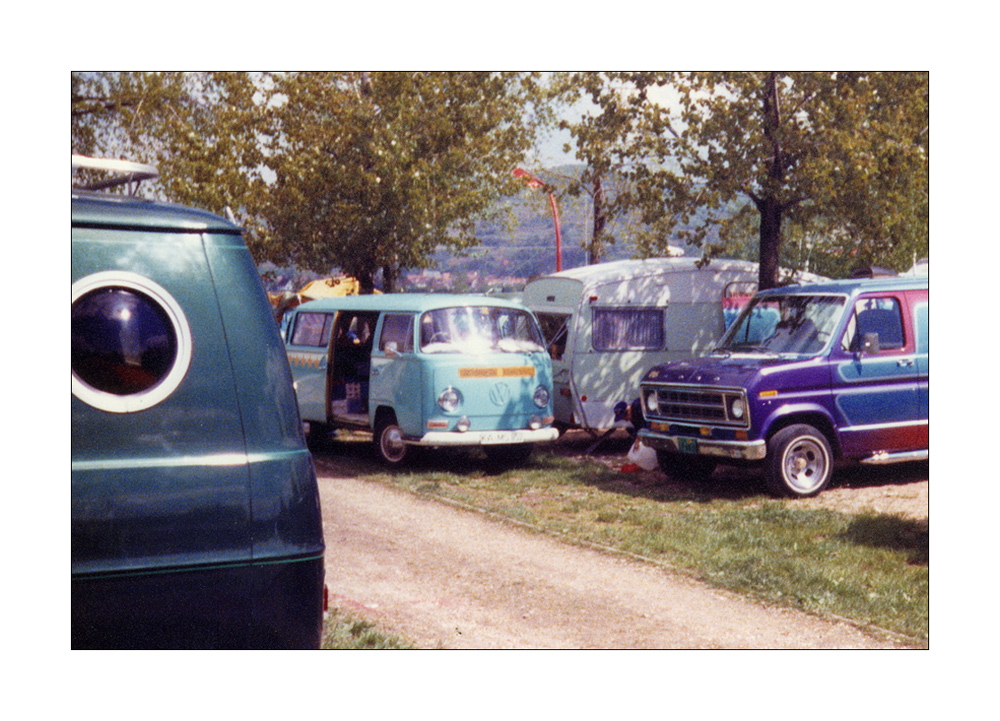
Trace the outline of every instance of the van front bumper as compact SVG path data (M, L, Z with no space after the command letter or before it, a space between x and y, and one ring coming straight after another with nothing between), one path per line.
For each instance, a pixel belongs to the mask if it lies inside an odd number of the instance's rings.
M558 438L558 430L552 427L534 430L527 429L515 430L489 431L468 431L464 432L452 431L429 432L419 439L405 439L408 444L432 447L450 447L534 443L554 441Z
M644 428L639 431L638 436L646 445L658 450L687 454L694 454L725 459L756 461L765 459L767 450L765 440L746 441L730 441L688 436L670 435Z

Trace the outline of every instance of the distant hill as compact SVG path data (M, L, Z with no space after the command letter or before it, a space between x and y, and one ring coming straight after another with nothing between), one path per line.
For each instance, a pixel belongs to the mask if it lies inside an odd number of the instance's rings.
M556 268L555 226L548 198L543 192L532 194L524 193L505 199L511 222L498 221L479 223L476 233L481 245L460 255L442 250L433 255L433 263L437 270L461 277L476 274L479 279L509 277L525 279L535 275L554 272ZM592 231L592 207L589 197L585 195L578 198L564 197L558 201L563 269L578 267L587 264L587 252L584 247L589 241ZM558 167L539 174L544 181L579 176L583 165ZM631 249L620 241L606 247L605 261L632 257ZM608 231L620 239L622 228L612 223ZM565 179L556 183L565 187Z
M543 192L523 193L504 199L501 219L480 223L475 232L481 244L460 254L447 250L438 250L431 259L431 272L409 269L404 272L402 279L406 289L451 290L515 290L529 277L556 271L555 227L548 198ZM589 242L592 230L592 206L588 195L577 198L566 196L557 201L560 220L563 270L587 265L587 252L583 246ZM277 267L266 262L260 268L266 289L271 293L294 289L324 274ZM632 250L624 239L627 233L621 225L611 222L608 231L619 240L605 248L604 262L632 257ZM565 178L580 176L583 165L561 166L538 174L562 188L566 185ZM335 268L325 275L335 274Z

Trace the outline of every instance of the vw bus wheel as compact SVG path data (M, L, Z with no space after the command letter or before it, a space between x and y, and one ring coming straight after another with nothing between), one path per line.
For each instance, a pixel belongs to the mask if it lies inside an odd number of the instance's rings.
M708 485L712 475L717 465L716 461L703 456L689 455L657 450L657 458L660 468L669 479L686 483L697 488L702 488Z
M820 493L828 484L832 475L832 453L830 444L825 435L813 427L805 424L788 426L777 433L769 440L768 487L774 494L795 497L809 497Z
M374 440L377 453L380 459L387 464L394 465L401 464L408 455L408 447L403 438L403 433L393 419L382 420L376 429Z

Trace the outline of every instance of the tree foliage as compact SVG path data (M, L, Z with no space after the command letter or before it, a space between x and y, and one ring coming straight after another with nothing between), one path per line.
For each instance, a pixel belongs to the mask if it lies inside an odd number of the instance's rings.
M475 245L474 222L496 213L500 196L516 189L512 172L533 144L536 129L547 113L535 76L509 73L297 73L277 77L272 96L283 99L274 114L277 129L267 163L276 173L269 216L277 254L302 266L338 265L368 284L380 269L389 288L400 268L425 268L433 250L440 245L457 251Z
M641 89L637 92L634 81L622 77L621 73L576 72L559 74L551 89L556 102L583 109L578 117L560 120L560 127L569 131L575 145L576 155L585 164L582 172L574 178L560 178L566 185L566 193L572 197L589 196L592 206L592 228L586 247L589 265L601 262L609 245L617 241L608 228L613 220L626 220L632 205L632 194L623 185L633 159L621 151L647 119L649 108L644 105L645 96Z
M898 268L915 254L926 255L928 212L928 79L926 73L731 73L623 74L641 98L652 85L672 85L679 93L678 111L671 113L648 102L640 112L646 119L619 148L621 155L634 161L629 173L633 188L641 188L631 200L654 232L645 239L644 253L655 254L673 233L687 242L704 245L716 231L719 239L706 247L708 255L721 252L738 239L750 213L756 218L759 234L760 285L763 289L777 284L783 227L792 226L804 233L823 231L825 251Z
M74 73L72 83L72 138L74 154L121 157L158 166L160 178L141 187L145 195L204 208L223 215L229 207L247 227L248 242L260 261L267 258L261 247L267 195L262 140L269 135L269 119L261 102L263 77L244 73Z
M659 255L678 240L702 246L707 257L745 252L761 262L761 287L776 284L778 263L824 271L863 262L902 270L928 249L928 78L926 73L738 72L712 73L558 73L550 89L533 73L342 73L79 73L72 76L73 152L124 157L158 165L162 177L149 188L161 197L223 213L230 208L245 227L254 258L323 271L338 265L370 289L378 272L390 289L400 269L426 267L437 247L461 252L476 244L474 224L502 211L501 197L521 190L511 172L523 161L541 127L552 121L554 104L575 102L587 109L564 122L586 167L581 177L566 180L569 194L590 195L594 202L589 258L596 263L614 238L606 229L614 220L628 223L637 255ZM665 89L675 94L670 104L657 101Z
M437 245L459 250L475 244L474 221L495 214L499 197L516 189L512 171L532 146L538 126L552 117L536 75L521 73L104 73L73 76L73 152L129 154L160 166L161 180L154 190L174 201L205 207L219 213L230 207L248 230L247 241L256 259L324 271L336 265L354 276L370 291L379 270L390 290L401 268L424 267Z

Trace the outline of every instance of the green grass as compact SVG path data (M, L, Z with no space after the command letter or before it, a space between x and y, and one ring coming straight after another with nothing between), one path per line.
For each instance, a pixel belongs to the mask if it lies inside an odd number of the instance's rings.
M334 608L328 612L325 622L324 635L321 646L322 650L362 650L411 649L415 648L412 644L380 629L370 622L357 617L340 609Z
M429 456L408 469L388 471L360 454L336 470L406 489L421 495L456 502L498 517L515 521L572 542L586 543L641 557L688 574L710 584L769 602L819 614L844 617L906 636L921 645L928 637L928 534L926 525L897 516L870 514L854 515L827 510L794 508L741 480L720 482L702 494L678 485L642 482L594 460L566 458L541 451L524 468L497 470L475 455Z

